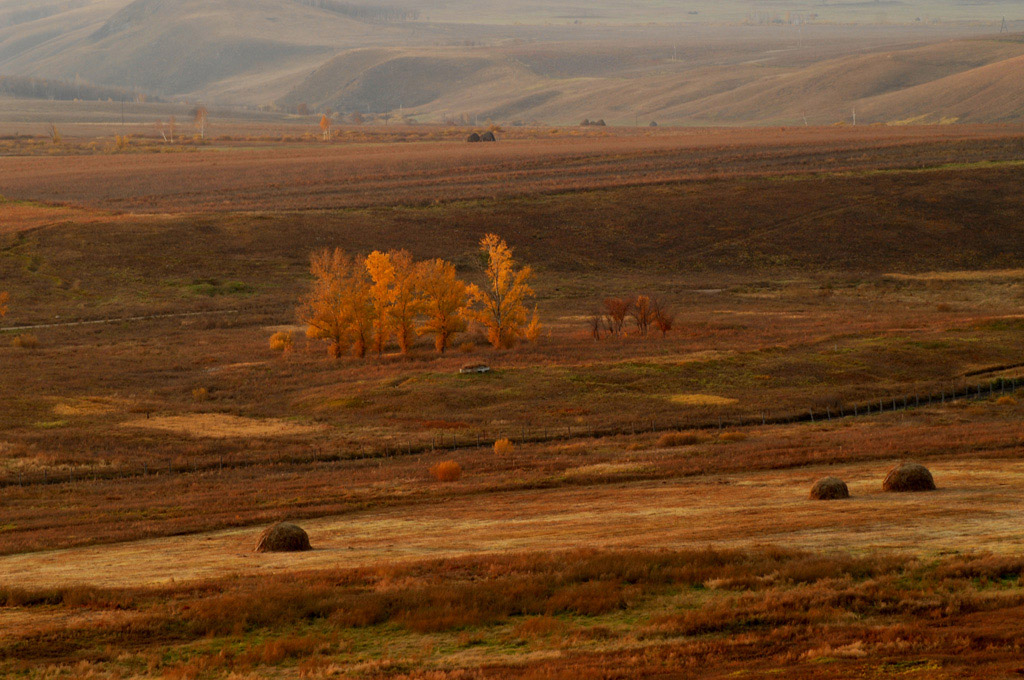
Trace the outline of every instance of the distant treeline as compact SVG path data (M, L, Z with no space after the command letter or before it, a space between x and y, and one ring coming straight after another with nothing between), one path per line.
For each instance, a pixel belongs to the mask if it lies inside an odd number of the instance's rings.
M115 100L135 101L141 98L139 93L118 88L18 76L0 76L0 96L5 95L20 98L69 101L75 99L96 101Z
M386 22L398 22L415 20L419 18L419 10L409 10L398 7L385 7L373 5L359 4L337 0L295 0L302 5L319 8L363 21Z

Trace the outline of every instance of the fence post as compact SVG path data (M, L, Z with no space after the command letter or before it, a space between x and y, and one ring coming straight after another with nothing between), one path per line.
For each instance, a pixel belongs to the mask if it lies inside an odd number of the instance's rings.
M810 420L812 424L815 422L814 417L813 409L809 409L810 416Z

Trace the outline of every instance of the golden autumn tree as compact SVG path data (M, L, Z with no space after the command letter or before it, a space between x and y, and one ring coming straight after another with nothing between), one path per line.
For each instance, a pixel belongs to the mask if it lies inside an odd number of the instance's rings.
M319 126L322 132L322 137L324 141L329 141L331 137L331 132L332 122L326 113L321 116L319 123Z
M403 354L407 353L411 347L415 336L415 320L422 307L418 286L418 268L410 253L402 250L385 252L375 251L366 258L366 267L371 279L371 296L374 313L372 328L373 336L373 348L378 354L382 354L391 338L395 338Z
M373 312L373 317L371 325L372 339L372 347L378 356L382 355L391 337L393 331L391 310L394 303L395 291L395 268L392 261L392 254L374 251L365 259L365 266L371 280L370 295Z
M0 319L7 315L8 309L9 293L5 292L0 292Z
M307 325L307 337L325 340L328 344L330 354L336 358L351 350L357 357L365 356L371 333L373 311L370 299L370 284L367 279L365 267L340 249L330 250L326 249L312 254L310 270L314 278L313 287L298 311L300 320Z
M471 286L470 292L473 299L481 304L481 309L473 310L472 317L486 328L489 341L495 348L512 347L529 332L535 338L541 326L534 310L534 319L528 319L529 314L525 302L535 295L529 283L534 273L529 266L519 267L513 257L512 249L496 234L488 234L479 243L486 260L486 287Z
M417 334L433 336L436 350L443 354L449 345L453 335L465 331L467 326L466 314L469 297L469 285L458 279L456 269L452 264L439 259L422 262L419 266L419 289L422 296L422 310L427 320L417 329Z
M391 263L394 276L390 312L392 332L403 354L407 354L413 343L415 335L415 320L423 309L423 302L420 290L420 270L408 250L391 251Z

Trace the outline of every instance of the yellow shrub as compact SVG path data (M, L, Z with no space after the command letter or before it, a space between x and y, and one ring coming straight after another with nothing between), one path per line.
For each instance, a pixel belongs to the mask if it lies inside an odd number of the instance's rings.
M496 441L494 444L494 451L496 455L503 456L511 455L514 451L514 445L509 439L505 438Z
M269 344L271 350L286 353L291 352L294 347L294 333L281 331L273 334L270 339Z

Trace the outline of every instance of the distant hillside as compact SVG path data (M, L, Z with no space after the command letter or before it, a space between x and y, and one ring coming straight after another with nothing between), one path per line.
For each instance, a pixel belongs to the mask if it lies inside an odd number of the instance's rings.
M815 61L751 60L719 65L679 61L639 61L628 50L575 56L565 48L465 49L381 49L349 51L323 64L277 103L288 110L301 103L343 111L379 112L403 108L425 121L456 114L505 122L516 120L573 123L585 118L603 118L617 125L653 121L681 124L828 124L850 119L855 108L860 122L880 122L961 120L975 122L1024 120L1024 99L1018 83L1024 82L1024 41L1006 38L957 40Z
M583 6L567 2L435 0L0 0L0 73L19 78L18 87L29 96L55 97L56 85L26 89L26 83L89 83L89 87L145 92L172 100L203 101L211 105L276 106L282 111L401 112L421 122L457 119L573 124L585 118L606 120L609 124L756 125L827 124L851 119L855 108L859 122L1021 120L1024 112L1016 83L1020 83L1024 43L1018 38L948 39L983 30L975 24L943 29L914 20L911 25L861 27L820 21L824 13L855 17L874 11L966 11L959 0L908 0L896 4L837 0L808 13L751 12L747 0L693 3L685 14L667 10L666 19L690 23L624 25L654 12L664 3L641 0L630 5L602 0ZM1001 11L1006 3L972 0L972 12ZM696 23L706 16L732 16L736 23ZM440 16L456 23L435 23Z
M400 37L388 26L351 17L360 13L361 4L333 3L329 7L307 0L124 0L117 2L90 3L89 7L45 17L27 24L0 29L0 72L45 78L71 80L78 76L91 82L120 87L136 87L168 95L208 96L214 100L224 92L247 87L253 100L261 96L264 90L278 88L277 97L286 86L273 84L279 80L292 83L331 57L340 48ZM370 13L376 20L390 15Z

